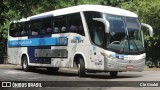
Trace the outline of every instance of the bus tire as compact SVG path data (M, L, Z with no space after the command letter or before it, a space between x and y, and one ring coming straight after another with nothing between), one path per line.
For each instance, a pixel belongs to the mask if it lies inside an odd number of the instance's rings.
M153 68L153 62L150 60L146 62L146 64L149 68Z
M22 70L26 71L26 72L30 70L30 68L28 64L28 60L26 56L22 57Z
M84 77L85 75L85 66L84 59L80 57L79 59L78 68L78 76L80 77Z
M47 71L50 73L53 73L54 71L54 73L58 71L60 69L56 67L47 67Z
M113 78L117 77L118 73L118 71L111 71L110 74L111 77Z
M157 68L160 68L160 61L158 61L157 64Z

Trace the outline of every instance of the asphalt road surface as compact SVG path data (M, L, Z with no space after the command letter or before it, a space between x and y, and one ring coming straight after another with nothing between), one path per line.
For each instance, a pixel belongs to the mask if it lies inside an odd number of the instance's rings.
M87 73L86 77L80 78L77 76L77 72L76 70L68 69L60 69L57 73L53 73L47 72L47 70L42 68L36 69L33 70L29 72L23 72L25 71L21 70L21 67L16 65L0 65L0 81L33 81L38 82L42 81L42 85L48 83L55 83L55 85L59 85L60 82L60 86L56 87L58 86L51 86L39 88L24 88L22 89L24 90L29 90L33 89L38 90L67 90L65 89L72 90L118 90L116 89L121 90L152 90L152 89L156 90L160 90L160 72L158 71L153 71L133 72L120 72L116 78L111 78L109 75L109 73ZM19 88L0 88L0 90L14 90L21 89L23 88ZM135 87L129 87L133 85L130 84L135 84ZM72 87L73 82L75 84L75 87ZM48 81L53 81L51 82L46 82ZM62 84L65 86L61 86ZM76 83L77 84L79 85L76 86ZM158 88L157 86L158 84Z

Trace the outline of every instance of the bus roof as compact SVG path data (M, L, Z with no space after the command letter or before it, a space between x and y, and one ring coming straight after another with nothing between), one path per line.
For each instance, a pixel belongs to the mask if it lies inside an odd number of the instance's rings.
M32 16L27 18L28 20L42 18L48 16L55 16L68 14L77 12L86 11L95 11L109 14L116 15L131 17L133 17L137 18L138 16L134 13L130 11L122 9L115 7L106 6L100 5L77 5L79 6L67 7L69 8L58 9L53 11L47 12Z

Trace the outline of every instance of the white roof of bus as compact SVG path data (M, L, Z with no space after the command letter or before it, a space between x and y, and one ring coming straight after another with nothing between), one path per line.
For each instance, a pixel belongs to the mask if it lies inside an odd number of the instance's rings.
M86 11L94 11L110 14L123 16L132 17L138 17L136 14L127 10L122 9L114 7L99 5L78 5L80 6L76 6L60 9L58 9L53 11L47 12L40 14L32 16L27 18L29 20L30 18L34 18L47 15L52 14L53 14L53 16L63 15L77 12Z

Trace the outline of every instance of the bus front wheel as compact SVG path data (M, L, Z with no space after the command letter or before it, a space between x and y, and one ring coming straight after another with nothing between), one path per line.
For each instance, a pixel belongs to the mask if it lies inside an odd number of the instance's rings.
M118 73L117 71L111 71L110 74L110 76L114 78L117 77Z
M22 57L22 69L25 71L29 71L30 69L29 65L28 64L28 60L26 56Z
M85 75L85 64L83 58L79 58L78 69L78 76L80 77L84 77Z

